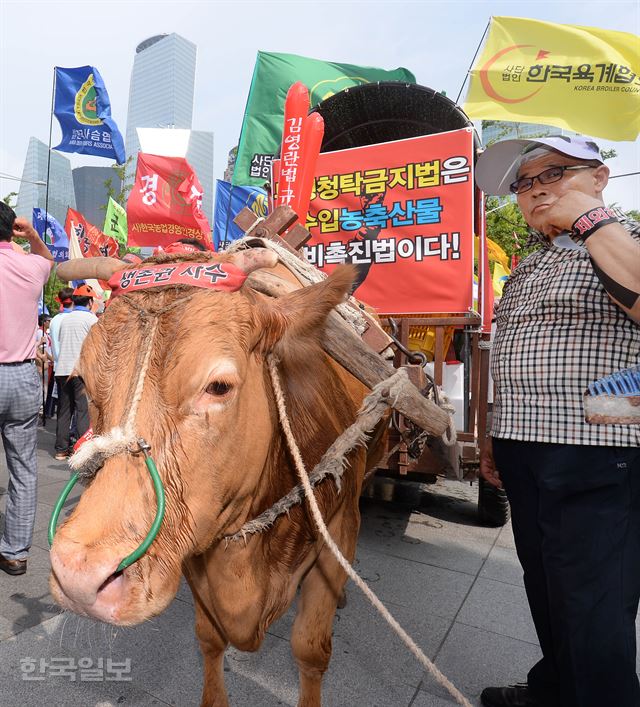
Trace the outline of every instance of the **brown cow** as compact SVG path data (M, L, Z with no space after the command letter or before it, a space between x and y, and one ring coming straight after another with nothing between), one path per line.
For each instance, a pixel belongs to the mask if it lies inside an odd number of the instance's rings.
M78 366L90 399L92 424L96 435L121 426L139 371L139 354L147 343L139 312L161 310L135 422L136 433L147 440L166 489L167 509L161 530L145 556L122 572L114 572L120 561L140 544L155 516L155 494L141 455L122 453L108 459L86 489L71 517L58 529L51 551L51 590L58 604L73 611L118 625L135 625L163 611L175 596L183 572L195 599L196 631L204 658L204 687L201 705L228 705L223 679L223 652L229 643L243 650L257 650L269 625L286 611L300 586L300 595L290 643L300 671L300 705L320 705L321 681L330 659L333 616L346 576L324 547L304 504L281 516L268 531L248 537L245 543L224 540L291 490L298 481L279 423L265 357L276 353L293 431L309 472L338 435L353 422L367 389L323 353L318 342L328 312L344 298L354 274L347 266L322 282L271 300L246 286L233 293L180 288L154 288L116 298L86 339ZM353 560L359 526L358 499L364 474L378 460L385 424L380 424L367 451L362 448L350 457L340 493L331 479L317 486L316 495L331 534L349 560ZM201 255L154 257L147 263L214 259L248 268L241 255ZM291 275L279 265L273 272L291 281Z

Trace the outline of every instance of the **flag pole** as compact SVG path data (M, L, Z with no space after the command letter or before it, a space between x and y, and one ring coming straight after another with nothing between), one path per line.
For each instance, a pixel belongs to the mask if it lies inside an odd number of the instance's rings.
M52 88L52 93L50 115L50 121L47 162L47 170L45 192L45 222L44 237L45 245L47 235L49 214L48 213L49 190L51 155L52 135L52 130L54 111L55 90L56 76L56 68L54 65ZM43 360L42 371L42 426L46 428L46 408L45 363ZM43 317L46 304L45 302L46 282L42 291L42 311ZM43 320L42 329L42 335L44 340L45 333Z
M481 46L488 31L492 18L490 17L483 34L474 54L462 84L455 102L457 105L472 68Z

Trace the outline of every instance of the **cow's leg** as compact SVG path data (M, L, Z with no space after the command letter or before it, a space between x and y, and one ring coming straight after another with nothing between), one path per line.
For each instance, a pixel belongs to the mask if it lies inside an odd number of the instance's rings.
M328 550L324 547L315 564L307 574L301 585L297 611L291 638L292 651L298 665L300 677L300 689L298 707L321 707L321 681L330 661L332 646L332 628L337 604L342 594L346 575ZM338 543L347 559L351 562L354 556L357 537L357 529L352 527L350 532L342 532L343 541Z
M229 707L226 689L224 683L223 668L224 652L227 646L227 642L216 626L214 621L204 602L207 589L206 580L199 579L185 568L185 574L194 598L195 610L195 629L203 657L204 671L204 677L201 707Z

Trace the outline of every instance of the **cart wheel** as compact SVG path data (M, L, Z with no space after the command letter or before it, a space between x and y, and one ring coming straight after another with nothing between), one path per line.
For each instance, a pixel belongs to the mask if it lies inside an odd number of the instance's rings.
M510 508L506 493L503 489L499 489L487 483L482 478L478 478L478 514L480 522L484 525L491 527L500 527L505 525L510 518Z

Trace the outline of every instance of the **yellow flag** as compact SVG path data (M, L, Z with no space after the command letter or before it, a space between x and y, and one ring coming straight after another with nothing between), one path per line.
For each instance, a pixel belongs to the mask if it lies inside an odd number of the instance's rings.
M509 257L500 245L494 241L486 237L486 243L488 258L490 262L495 262L500 263L508 271L510 266L510 261ZM479 240L477 236L475 238L475 253L479 253Z
M640 38L630 33L511 17L493 17L484 50L471 72L471 81L464 109L470 118L540 123L611 140L635 140L640 132Z
M494 296L501 297L504 284L507 278L510 274L509 270L504 268L499 262L495 262L494 269L492 278L493 286Z

